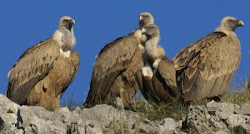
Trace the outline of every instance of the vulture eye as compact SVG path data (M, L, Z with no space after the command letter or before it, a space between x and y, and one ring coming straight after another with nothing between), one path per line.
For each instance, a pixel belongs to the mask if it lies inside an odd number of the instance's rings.
M229 20L230 23L233 23L235 21L233 20Z
M70 20L63 20L64 22L68 22Z

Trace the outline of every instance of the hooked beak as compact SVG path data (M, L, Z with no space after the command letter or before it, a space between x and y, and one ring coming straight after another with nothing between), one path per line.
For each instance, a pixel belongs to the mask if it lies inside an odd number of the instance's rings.
M70 24L74 25L75 24L75 20L73 19L71 19L69 20Z
M244 22L240 20L237 20L238 26L244 26Z
M141 21L143 18L140 14L139 20Z

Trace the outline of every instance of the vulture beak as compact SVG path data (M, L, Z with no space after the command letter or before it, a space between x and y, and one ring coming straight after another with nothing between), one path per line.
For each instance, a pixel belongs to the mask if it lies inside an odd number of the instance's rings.
M139 20L141 21L143 18L140 14Z
M237 20L238 27L239 26L244 26L244 22L240 20Z
M75 24L75 20L74 19L70 19L69 22L70 24L74 25Z

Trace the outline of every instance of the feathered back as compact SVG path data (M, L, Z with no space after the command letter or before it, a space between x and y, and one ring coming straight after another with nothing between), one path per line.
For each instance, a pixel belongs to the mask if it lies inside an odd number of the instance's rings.
M48 39L47 41L41 42L25 51L24 53L15 64L9 72L8 77L9 77L9 81L6 95L13 101L19 104L23 104L28 96L30 91L34 86L35 84L46 76L52 68L60 51L60 47L58 43L52 39Z
M194 100L199 100L206 97L210 97L223 95L226 91L234 73L238 68L240 61L241 56L240 45L239 41L237 36L228 36L222 32L213 32L205 37L191 44L182 50L174 57L173 61L175 65L175 69L177 70L177 79L179 87L181 88L184 95L184 100L189 101ZM223 84L223 80L227 84Z
M92 101L102 99L106 96L110 89L116 78L126 70L130 64L131 61L139 44L139 39L137 38L132 34L130 34L130 35L116 39L115 41L107 45L101 50L95 63L90 85L90 90L88 96L88 97L85 103L95 103L90 101Z

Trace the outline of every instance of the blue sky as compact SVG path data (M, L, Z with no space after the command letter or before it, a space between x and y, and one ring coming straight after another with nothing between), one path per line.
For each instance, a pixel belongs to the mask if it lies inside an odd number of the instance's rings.
M0 23L1 27L0 36L0 50L2 51L0 54L0 93L4 95L8 83L7 74L16 61L26 49L41 41L46 39L51 36L58 27L58 22L61 17L67 15L75 19L76 23L74 31L77 39L77 44L73 49L80 53L81 63L77 76L62 98L62 102L73 95L75 101L79 102L83 102L88 92L91 75L96 55L103 46L121 36L128 34L138 27L138 16L141 12L148 11L155 17L155 23L159 26L161 33L160 45L164 47L167 57L172 59L176 53L189 44L213 31L219 24L221 19L226 16L232 16L244 21L245 25L243 28L238 28L236 32L241 42L242 56L240 67L235 76L236 81L245 81L246 77L250 75L250 28L249 24L250 20L250 0L244 0L239 1L231 0L213 0L205 1L191 0L187 1L175 0L176 1L164 0L155 1L149 0L128 0L124 1L112 0L100 1L94 0L90 1L84 0L45 0L41 1L27 0L23 1L17 0L11 0L7 1L2 0L0 3Z

